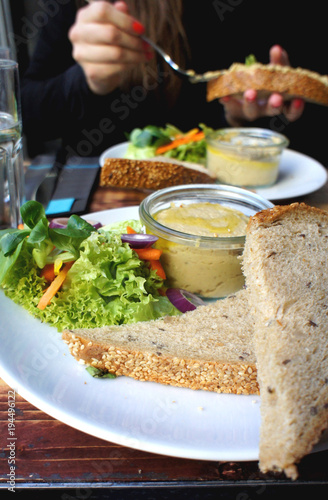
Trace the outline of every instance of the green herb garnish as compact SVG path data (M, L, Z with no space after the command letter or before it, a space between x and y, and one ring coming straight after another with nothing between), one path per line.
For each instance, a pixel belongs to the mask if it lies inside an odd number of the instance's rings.
M257 60L254 54L252 54L248 55L245 59L245 65L248 66L249 66L253 64L257 63Z
M87 366L86 370L92 377L97 378L108 378L112 379L116 378L116 375L107 371L91 366Z

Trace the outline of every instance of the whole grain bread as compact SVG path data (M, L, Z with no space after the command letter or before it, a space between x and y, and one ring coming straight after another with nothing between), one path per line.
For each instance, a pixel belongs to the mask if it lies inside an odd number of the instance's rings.
M67 330L63 332L63 338L75 358L80 362L121 375L129 376L141 381L151 381L182 387L237 394L261 394L261 420L259 454L259 464L262 471L284 471L292 480L298 477L297 463L311 451L328 425L328 234L328 213L301 203L295 203L288 206L279 206L260 212L251 218L247 228L243 265L247 288L227 298L176 317L169 317L149 322L93 329Z
M155 160L136 160L121 158L107 158L102 166L100 174L100 187L115 187L139 189L151 190L155 190L177 185L200 183L213 183L214 179L204 168L196 167L192 168L177 163L173 163Z
M310 451L320 438L322 432L328 425L328 228L328 213L301 203L287 206L279 206L260 212L251 218L248 226L243 261L249 304L255 320L254 346L256 356L261 398L260 467L263 472L279 470L294 480L298 475L297 462Z
M251 88L258 91L259 98L264 97L273 92L277 92L283 95L285 100L289 100L296 97L302 98L307 101L323 105L328 105L328 76L300 68L293 68L281 65L256 63L249 65L235 63L227 70L219 73L217 79L213 71L213 78L207 84L207 100L210 101L232 95L242 95L246 90Z
M253 331L253 321L248 313L245 289L236 294L214 303L199 307L195 310L179 316L165 318L148 322L91 329L67 330L63 332L63 339L68 344L71 354L80 362L120 375L128 376L138 380L158 382L163 384L194 389L200 389L222 393L247 394L258 394L258 387L255 360L252 343Z

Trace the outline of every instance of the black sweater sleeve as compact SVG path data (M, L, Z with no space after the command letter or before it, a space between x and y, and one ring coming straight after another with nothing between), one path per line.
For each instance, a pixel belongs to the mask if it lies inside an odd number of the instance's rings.
M61 138L65 144L70 144L73 149L80 139L80 134L87 123L91 126L103 112L103 98L93 94L89 89L82 68L72 59L72 47L68 37L69 28L74 22L76 11L74 2L70 1L60 7L56 15L50 16L47 23L41 31L30 63L22 79L21 89L23 124L23 130L29 145L35 144L36 148L45 141Z

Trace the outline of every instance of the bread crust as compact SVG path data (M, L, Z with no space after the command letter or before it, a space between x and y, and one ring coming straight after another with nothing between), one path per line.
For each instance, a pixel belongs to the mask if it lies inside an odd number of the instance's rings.
M269 226L280 219L289 214L293 214L294 217L301 216L310 216L320 217L327 222L328 214L327 212L319 208L310 206L304 203L297 202L287 205L275 206L271 208L260 211L250 218L245 232L250 232L257 227L261 226Z
M150 381L166 385L188 388L194 390L203 390L220 393L249 395L254 394L259 394L255 365L241 362L229 363L212 361L208 359L199 360L169 356L163 356L152 352L131 350L111 343L109 339L107 344L95 343L88 338L75 332L64 331L63 338L68 344L74 357L81 363L81 361L92 366L114 374L118 376L126 376L141 381Z
M248 89L253 89L258 91L259 98L266 97L273 92L281 93L286 101L297 97L318 104L328 106L328 77L324 76L312 71L305 70L301 68L294 68L271 64L266 65L258 63L248 66L241 64L234 64L218 78L214 78L207 83L207 101L210 101L232 95L236 96L240 96Z
M108 158L105 161L100 173L100 187L118 187L130 189L136 189L155 190L177 185L188 184L195 184L199 183L204 184L209 183L213 183L213 177L202 171L177 164L160 161L135 160L119 158Z
M246 290L241 290L235 294L215 303L199 307L180 316L162 318L157 320L132 324L91 329L65 330L62 335L63 339L67 344L72 355L81 363L120 375L128 376L141 381L149 381L197 390L205 390L220 393L247 394L259 394L256 363L252 346L253 330L253 320L247 313L247 299Z

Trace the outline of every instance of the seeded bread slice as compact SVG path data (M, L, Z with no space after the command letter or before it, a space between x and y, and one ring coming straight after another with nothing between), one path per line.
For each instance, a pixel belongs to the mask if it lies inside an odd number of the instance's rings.
M120 158L107 158L104 162L100 174L100 187L115 187L151 190L161 189L167 187L185 184L208 183L212 183L216 180L200 166L191 168L191 166L186 167L180 163L161 161L155 159L149 160L136 160Z
M260 212L251 218L248 226L243 261L249 304L254 314L255 322L254 342L261 396L260 469L264 472L275 470L284 471L291 479L296 479L298 475L296 463L305 455L310 452L319 439L323 430L328 426L328 227L328 212L297 203L287 206L279 206Z
M328 105L328 76L319 74L302 68L293 68L286 66L271 64L265 64L257 63L249 65L235 63L227 70L219 73L219 77L211 79L207 84L207 100L210 101L232 95L242 95L246 90L251 88L258 91L258 97L266 97L273 92L277 92L282 94L286 100L299 97L307 101L322 105ZM215 72L213 72L213 77L215 76Z
M195 310L176 317L167 317L163 319L126 325L89 329L69 330L63 331L63 339L69 346L71 354L80 362L120 375L128 376L141 381L151 381L181 387L200 389L222 393L247 394L259 394L258 387L255 360L252 344L253 330L253 319L249 316L245 289L236 294L212 304L199 307Z

